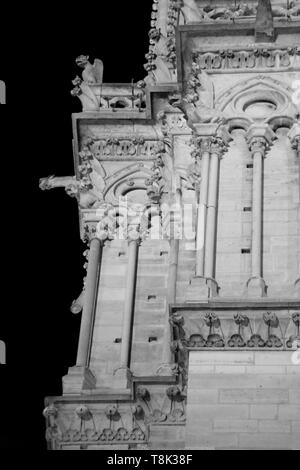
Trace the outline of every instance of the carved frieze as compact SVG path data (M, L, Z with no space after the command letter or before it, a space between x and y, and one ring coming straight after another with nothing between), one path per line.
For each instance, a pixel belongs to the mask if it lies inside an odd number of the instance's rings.
M267 311L249 316L242 312L237 312L234 316L228 315L220 317L214 311L210 311L198 316L186 314L183 316L176 313L172 315L171 320L173 332L173 341L171 348L175 353L183 349L215 348L230 349L234 348L243 349L290 349L300 344L299 328L300 322L300 313L296 312L286 317L279 316L274 311Z
M155 153L156 141L152 139L147 139L141 136L127 138L123 137L113 138L100 138L90 139L90 143L89 147L94 156L98 160L140 160L155 159Z
M279 68L296 67L300 67L300 49L299 45L294 47L288 47L284 49L266 48L261 48L237 50L230 49L224 50L209 51L203 52L201 51L193 53L193 61L196 62L200 70L213 70L236 69L247 69L251 70Z
M138 406L140 406L142 412L146 423L151 424L162 424L166 425L171 424L184 424L186 417L185 411L186 403L186 396L182 389L179 385L172 385L164 390L162 393L154 392L143 386L138 386L136 390L136 394Z
M187 22L194 21L206 23L219 22L238 22L249 21L250 17L254 19L257 13L257 1L254 5L253 2L236 2L225 5L226 2L209 2L203 5L204 2L199 2L196 0L183 0L183 11ZM272 12L275 19L288 22L299 19L300 11L300 4L299 0L284 2L276 2L276 5L272 4Z
M73 410L61 409L53 404L49 404L45 409L43 414L46 419L46 437L47 441L51 442L52 448L59 449L66 444L107 444L146 444L148 439L148 428L143 417L136 415L132 410L130 406L119 408L118 405L111 404L102 409L97 409L97 412L80 402Z
M184 425L186 418L186 395L179 384L168 386L161 384L155 385L151 384L147 385L137 383L134 387L134 402L118 401L96 403L92 400L88 403L77 400L68 404L59 402L50 402L43 411L46 422L46 438L52 449L57 449L74 444L83 445L116 445L120 444L129 445L147 445L151 435L151 426L162 425Z

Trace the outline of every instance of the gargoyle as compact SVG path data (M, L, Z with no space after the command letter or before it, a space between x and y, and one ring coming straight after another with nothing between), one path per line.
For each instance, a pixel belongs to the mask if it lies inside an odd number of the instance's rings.
M49 190L55 188L63 187L68 195L72 197L76 197L81 208L90 208L95 206L100 201L98 196L91 190L88 191L84 190L80 190L80 181L76 180L75 176L63 177L56 177L53 175L45 178L41 178L39 181L39 185L40 189L45 190Z
M95 59L93 64L92 65L89 61L89 56L81 55L76 59L76 64L80 67L84 69L82 73L82 77L83 81L89 84L102 84L103 82L103 62L99 59Z
M52 175L45 178L41 178L39 181L39 186L41 190L48 190L59 187L63 187L66 189L72 187L74 190L74 197L77 192L78 184L80 183L76 180L75 176L61 177L56 177Z

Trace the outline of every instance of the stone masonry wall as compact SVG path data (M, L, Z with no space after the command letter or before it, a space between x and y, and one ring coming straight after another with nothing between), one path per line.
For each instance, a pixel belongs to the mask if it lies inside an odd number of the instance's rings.
M300 449L300 366L292 363L291 358L292 352L280 351L196 351L189 354L189 375L187 404L186 449Z
M166 320L166 298L169 251L169 245L168 241L147 240L139 247L139 259L138 263L132 350L131 359L131 370L137 376L155 374L158 367L161 362L163 342L164 327ZM122 323L126 285L127 265L127 242L115 240L105 245L103 253L94 331L90 366L97 379L97 387L108 387L112 385L113 371L119 366L122 331Z

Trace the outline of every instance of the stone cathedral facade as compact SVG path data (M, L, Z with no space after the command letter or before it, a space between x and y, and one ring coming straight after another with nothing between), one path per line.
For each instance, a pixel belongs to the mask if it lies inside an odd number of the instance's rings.
M145 67L147 77L135 84L106 84L103 80L103 63L97 58L92 64L85 55L77 59L79 76L75 78L72 93L82 104L82 112L72 115L75 176L41 178L40 189L62 187L78 201L80 234L85 245L86 273L82 291L71 307L72 312L81 316L77 358L63 379L63 396L47 397L44 412L49 449L300 449L300 370L298 348L300 338L300 1L249 0L245 3L222 0L154 0Z

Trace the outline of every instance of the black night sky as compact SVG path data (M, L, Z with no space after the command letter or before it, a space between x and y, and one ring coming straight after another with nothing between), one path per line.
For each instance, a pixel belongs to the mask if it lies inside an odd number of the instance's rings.
M77 200L68 197L62 189L41 192L38 187L39 178L53 174L60 176L73 174L71 113L81 111L80 101L70 95L72 79L82 71L75 65L75 57L87 53L92 61L96 56L104 61L104 81L108 83L138 81L146 76L143 66L148 46L152 0L118 1L74 4L59 8L44 2L34 7L27 6L7 16L8 29L1 29L1 53L0 78L7 83L7 105L1 107L2 207L2 305L0 317L0 339L5 341L7 349L7 364L0 366L1 403L0 422L0 449L24 449L37 451L46 449L44 419L42 415L45 396L61 395L61 378L75 362L80 316L73 315L68 309L82 288L84 246L79 237Z

